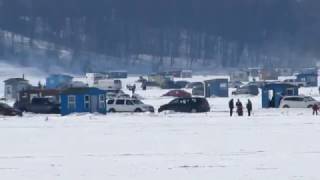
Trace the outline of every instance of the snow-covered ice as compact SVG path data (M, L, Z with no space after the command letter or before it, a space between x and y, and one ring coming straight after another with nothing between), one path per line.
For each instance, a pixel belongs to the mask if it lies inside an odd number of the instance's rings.
M213 112L204 114L114 114L105 116L97 115L74 115L65 117L36 115L28 115L22 118L0 118L0 179L20 180L91 179L138 179L186 179L236 179L243 180L252 179L267 180L271 179L282 180L300 179L311 180L319 179L318 166L320 159L320 145L317 139L320 135L320 117L312 117L307 109L298 111L292 110L286 112L274 110L258 110L253 118L243 117L229 118L225 112Z
M254 106L254 117L229 117L227 110L228 98L213 98L209 99L213 112L197 114L176 113L110 114L106 115L78 114L62 117L58 115L41 115L27 114L23 117L0 117L0 179L7 180L106 180L165 180L169 179L198 180L210 180L214 179L227 180L319 180L320 176L317 165L320 161L320 145L318 141L320 134L320 117L313 117L309 109L261 109L260 97L251 97L241 96L240 99L244 102L249 98L253 100ZM157 108L172 99L159 97L167 91L154 88L144 92L138 89L138 93L144 97L146 103L153 105ZM313 88L306 88L301 90L302 94L311 95L318 98L318 91ZM123 84L132 83L137 77L126 80ZM41 75L30 76L34 78L44 79Z

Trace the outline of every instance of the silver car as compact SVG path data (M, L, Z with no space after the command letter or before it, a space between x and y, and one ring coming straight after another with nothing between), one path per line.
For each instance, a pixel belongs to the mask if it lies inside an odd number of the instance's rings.
M280 107L283 108L312 108L313 105L316 104L320 105L320 102L309 96L284 96L280 103Z

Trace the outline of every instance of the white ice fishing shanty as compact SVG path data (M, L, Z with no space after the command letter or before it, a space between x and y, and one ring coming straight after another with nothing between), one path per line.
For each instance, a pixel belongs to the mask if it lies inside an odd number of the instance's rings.
M19 92L24 90L28 90L31 86L29 83L29 81L24 78L24 76L21 78L11 78L4 81L5 85L4 90L4 96L6 100L17 100L19 97Z

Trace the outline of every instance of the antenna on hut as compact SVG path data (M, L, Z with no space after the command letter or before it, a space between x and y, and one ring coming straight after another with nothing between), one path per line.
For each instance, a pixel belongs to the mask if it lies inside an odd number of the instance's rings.
M23 73L22 75L22 79L25 79L25 75Z

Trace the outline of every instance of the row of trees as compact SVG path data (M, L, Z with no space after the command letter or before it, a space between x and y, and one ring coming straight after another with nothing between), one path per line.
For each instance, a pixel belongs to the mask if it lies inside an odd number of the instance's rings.
M0 0L0 29L29 38L27 43L23 40L17 41L15 36L11 36L12 40L9 44L4 33L0 33L0 56L15 57L22 51L14 50L22 44L25 49L32 49L36 41L40 40L50 43L48 59L55 59L59 62L59 53L61 49L69 49L72 53L72 57L69 63L73 65L80 62L88 68L88 62L79 60L89 53L103 56L107 62L113 57L126 63L136 63L142 61L145 57L149 57L155 68L165 65L175 65L183 63L188 66L202 65L206 67L213 64L216 66L231 67L265 65L271 67L275 64L285 66L310 65L319 56L320 24L320 1L314 0L134 0L98 0L92 1L80 0Z

